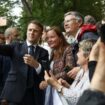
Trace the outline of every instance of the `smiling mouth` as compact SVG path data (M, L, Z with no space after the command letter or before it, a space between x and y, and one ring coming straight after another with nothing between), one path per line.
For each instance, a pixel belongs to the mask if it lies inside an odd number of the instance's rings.
M70 29L70 27L65 27L65 29Z

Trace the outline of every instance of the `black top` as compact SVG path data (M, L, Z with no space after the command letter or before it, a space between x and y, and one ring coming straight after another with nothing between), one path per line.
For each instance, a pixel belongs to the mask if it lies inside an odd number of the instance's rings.
M88 62L89 74L89 76L90 82L92 78L94 73L97 62L95 61L92 61Z
M77 104L78 105L105 105L105 94L103 94L103 92L98 91L86 90L80 98Z

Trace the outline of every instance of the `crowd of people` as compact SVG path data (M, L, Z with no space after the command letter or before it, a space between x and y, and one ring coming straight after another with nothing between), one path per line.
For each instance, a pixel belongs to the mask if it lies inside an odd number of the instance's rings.
M65 33L57 26L44 26L38 21L34 20L30 20L27 26L26 37L25 41L20 41L20 35L18 27L10 27L5 30L5 32L0 34L0 105L57 105L55 104L62 105L104 105L105 103L105 72L104 61L105 63L105 45L104 38L105 30L104 32L105 26L104 17L100 22L100 24L98 24L94 17L90 15L84 16L80 13L76 11L70 11L64 14L64 27Z

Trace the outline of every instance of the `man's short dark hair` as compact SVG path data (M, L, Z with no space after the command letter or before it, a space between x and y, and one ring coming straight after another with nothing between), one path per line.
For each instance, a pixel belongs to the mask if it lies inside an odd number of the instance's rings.
M43 26L39 21L35 20L31 20L28 24L29 26L30 23L35 24L40 27L43 32Z

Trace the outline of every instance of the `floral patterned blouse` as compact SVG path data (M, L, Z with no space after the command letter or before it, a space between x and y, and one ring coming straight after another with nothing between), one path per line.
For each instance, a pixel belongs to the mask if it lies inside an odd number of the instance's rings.
M74 61L73 53L72 52L72 46L69 45L65 50L62 57L60 59L54 60L53 61L53 68L52 69L53 73L57 79L61 78L65 78L66 74L66 72L64 70L65 67L68 66L71 68L73 68L75 64Z
M72 47L70 44L65 50L62 57L60 59L54 60L51 61L50 68L53 73L57 79L61 78L66 79L67 78L66 73L64 70L65 67L68 66L71 68L75 67L73 66L75 65L73 56L72 51ZM56 102L55 97L57 100L56 94L59 94L54 90L56 89L52 88L49 84L48 87L46 89L45 101L45 105L53 105L55 104L51 101L55 100Z

